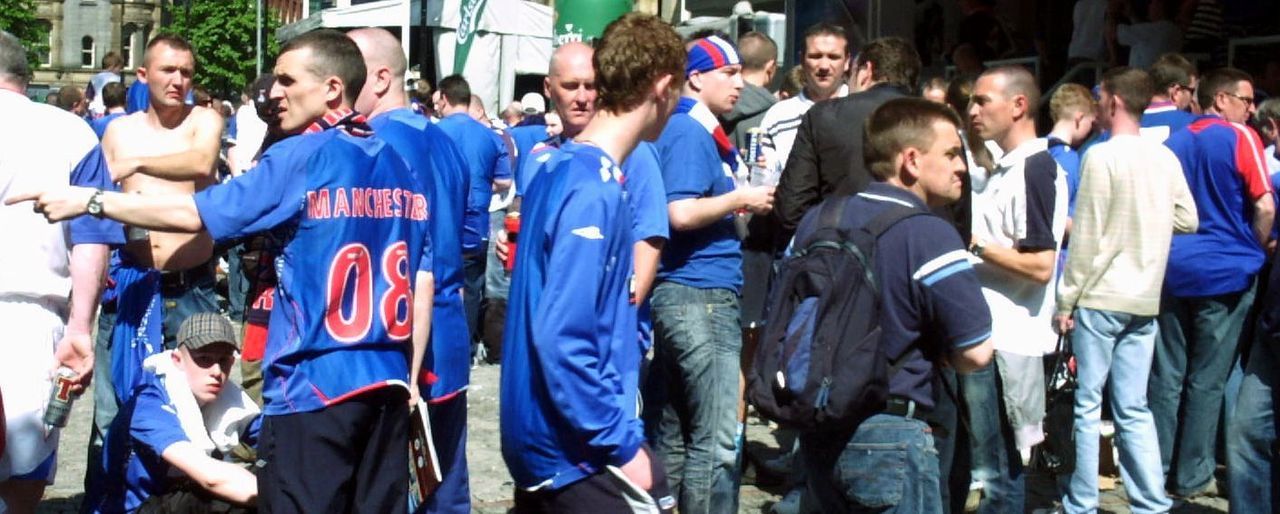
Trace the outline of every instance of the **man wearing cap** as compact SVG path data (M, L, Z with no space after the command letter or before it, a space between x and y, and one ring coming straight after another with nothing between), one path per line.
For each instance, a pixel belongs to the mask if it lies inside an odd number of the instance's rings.
M662 255L652 299L656 352L649 380L650 385L664 384L666 392L652 388L647 397L662 409L654 440L671 473L672 491L678 493L682 513L736 512L742 430L737 413L741 343L738 295L742 282L740 246L733 219L742 212L767 213L772 209L773 187L764 186L735 188L735 174L747 170L716 117L733 109L742 88L741 62L733 45L717 35L689 42L683 95L656 145L667 197L671 233Z
M256 444L261 417L258 407L236 383L227 380L239 346L231 322L217 313L198 313L187 318L179 327L177 348L154 355L144 361L142 380L114 420L104 449L105 485L102 491L91 491L87 501L93 512L132 512L145 507L189 512L199 506L253 505L257 496L257 478L248 469L220 458L230 456L251 463L251 445Z

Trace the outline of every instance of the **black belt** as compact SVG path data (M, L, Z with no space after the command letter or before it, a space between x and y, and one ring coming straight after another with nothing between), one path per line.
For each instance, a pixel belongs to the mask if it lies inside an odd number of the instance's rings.
M214 279L213 267L212 263L206 263L187 270L175 271L171 271L165 270L160 272L160 283L163 288L184 288L203 283L207 283Z
M892 397L887 400L885 409L881 413L911 418L924 421L931 410L930 408L923 406L912 400L899 397Z

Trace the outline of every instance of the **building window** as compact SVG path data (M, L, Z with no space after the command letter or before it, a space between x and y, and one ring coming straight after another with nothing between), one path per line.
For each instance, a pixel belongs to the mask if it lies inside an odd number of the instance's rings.
M122 46L121 53L125 61L125 65L127 69L131 69L135 66L134 61L133 48L134 39L137 32L136 26L132 24L126 24L122 34Z
M81 68L92 68L95 66L96 56L96 46L92 37L88 36L84 36L81 41Z
M38 56L41 67L48 67L52 66L52 49L54 40L54 36L51 23L46 20L39 20L36 22L42 25L47 35L46 44L42 47L38 49Z

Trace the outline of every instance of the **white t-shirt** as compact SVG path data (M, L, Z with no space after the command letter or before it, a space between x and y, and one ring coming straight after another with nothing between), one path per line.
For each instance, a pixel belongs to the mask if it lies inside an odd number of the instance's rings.
M8 90L0 90L0 110L7 118L21 122L0 124L0 200L22 193L66 187L70 184L70 172L98 142L94 132L84 120L50 105L32 102L24 95ZM6 206L0 201L0 225L6 236L7 243L0 246L0 299L22 298L66 301L71 287L69 268L69 238L66 223L48 223L42 215L34 212L29 202Z
M973 196L972 231L975 238L989 245L1032 250L1053 250L1055 267L1066 225L1067 197L1066 175L1048 153L1046 139L1038 138L1024 143L999 158L994 169L984 175L981 169L972 171ZM1038 356L1053 351L1057 337L1051 327L1056 291L1054 281L1043 285L974 257L974 265L993 318L992 341L996 350L1026 356ZM1056 268L1050 276L1057 276Z
M267 124L258 117L256 109L250 101L239 107L234 114L234 119L236 126L235 145L228 150L236 166L232 171L234 175L238 175L253 167L254 159L263 143L268 129Z
M122 82L122 76L118 73L107 71L103 71L93 76L90 80L89 87L93 92L93 97L88 107L90 112L95 116L100 116L105 113L106 109L102 94L102 90L107 84L115 82Z
M1277 158L1276 153L1276 145L1272 144L1265 149L1265 152L1267 163L1269 173L1280 173L1280 158Z

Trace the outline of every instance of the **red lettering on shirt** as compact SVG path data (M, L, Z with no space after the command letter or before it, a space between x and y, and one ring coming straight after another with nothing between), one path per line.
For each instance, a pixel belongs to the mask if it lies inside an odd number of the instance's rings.
M326 219L330 217L329 192L326 188L318 191L307 191L308 217L311 219Z
M351 216L347 194L345 188L334 188L334 200L333 217L349 217Z
M371 215L367 199L363 193L364 189L356 187L352 189L351 204L351 213L352 217L363 217Z
M381 208L378 213L381 218L391 217L392 209L391 202L392 204L392 190L383 188L379 190Z

